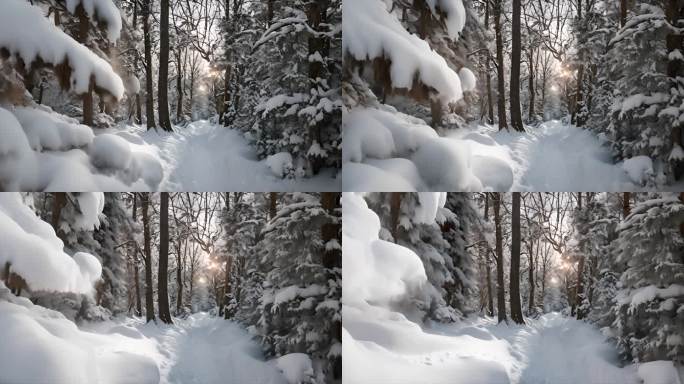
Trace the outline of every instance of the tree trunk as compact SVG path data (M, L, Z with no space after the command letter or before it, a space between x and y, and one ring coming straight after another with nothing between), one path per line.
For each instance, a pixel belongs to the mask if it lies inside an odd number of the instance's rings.
M534 274L535 264L534 260L535 260L532 250L535 247L533 242L530 247L529 258L529 262L528 281L530 288L529 298L528 303L528 313L532 313L534 309L535 305L535 287ZM539 245L536 246L539 247Z
M172 131L172 126L170 121L168 99L168 75L169 53L169 0L160 0L160 43L158 91L158 107L159 123L162 129L166 131Z
M136 309L136 316L142 316L142 306L141 293L139 281L140 281L139 272L139 261L138 257L139 253L139 249L136 241L135 247L134 260L135 297L136 299L135 305ZM132 217L134 222L137 222L137 194L133 192L133 210Z
M51 216L51 224L57 235L59 236L60 232L59 225L61 214L62 208L67 204L67 199L66 192L57 192L53 194L53 200Z
M488 304L488 308L489 316L494 316L494 306L493 301L494 293L491 276L491 249L487 242L486 249L486 274L487 286ZM489 193L485 193L485 204L484 219L488 222L489 218L488 214L489 210Z
M624 27L625 23L626 23L627 11L627 0L620 0L620 27Z
M491 81L491 53L487 47L487 55L485 61L486 80L487 96L487 105L488 123L493 124L494 120L493 99ZM486 0L485 22L484 20L486 30L489 31L489 18L490 0Z
M276 216L277 212L277 203L278 193L276 192L270 192L269 195L269 218L272 219Z
M623 211L623 218L625 218L629 215L631 210L630 205L630 192L624 192L623 195L622 207Z
M495 234L496 234L496 251L497 273L497 308L498 322L507 321L505 297L504 276L503 242L502 233L500 212L501 198L501 193L495 193L492 195L494 202Z
M401 192L392 192L390 198L390 231L395 243L397 242L397 233L399 220L400 210L403 193Z
M232 257L227 255L225 262L225 275L223 293L222 308L221 308L225 319L229 319L229 311L227 311L227 308L230 303L229 299L231 291L230 277L232 265Z
M328 5L328 0L320 0L316 1L309 1L307 8L307 23L311 29L317 31L321 30L320 25L325 22L324 18ZM325 76L324 72L323 62L316 60L309 61L308 75L311 88L312 87L316 89ZM317 53L325 58L328 56L325 49L325 41L321 36L311 35L308 39L308 49L309 57ZM309 146L313 145L316 143L322 143L321 132L322 127L326 122L322 120L310 125L309 132ZM309 155L309 160L312 172L315 175L319 173L324 164L324 158L317 154Z
M149 219L149 193L145 193L141 195L142 203L144 245L145 263L145 290L146 312L146 320L147 322L155 320L153 297L152 267L151 246L151 239Z
M177 290L176 313L178 315L182 313L183 305L183 292L184 286L182 273L184 268L183 257L181 253L182 249L181 243L179 240L177 247L177 262L176 260L177 267L176 272Z
M159 318L165 323L169 324L173 323L170 313L168 293L168 262L169 240L168 208L169 202L169 196L168 192L161 192L160 217L160 234L158 272L158 296Z
M524 131L520 102L520 74L521 52L521 0L512 0L512 43L511 62L510 85L510 103L511 125L515 131Z
M89 81L88 91L81 95L83 103L83 124L92 127L94 122L93 92L93 81L92 77ZM76 8L76 15L78 19L78 42L84 45L87 45L88 36L90 24L90 21L82 4L79 4Z
M523 324L524 322L521 308L519 284L520 280L520 255L521 241L520 218L520 192L512 192L512 231L511 254L510 273L509 277L510 281L510 295L511 317L517 324Z
M154 111L154 100L153 79L152 56L152 48L149 16L151 11L150 6L151 0L144 0L142 12L143 14L144 49L146 80L146 124L148 129L156 127Z
M337 192L323 192L320 197L321 201L321 207L334 219L325 223L321 228L321 238L324 245L334 241L339 245L342 245L342 236L341 207L340 203L341 193ZM342 266L342 251L340 247L331 247L325 246L322 259L322 265L327 271L327 280L338 280L335 270L341 270ZM342 343L342 326L341 319L338 318L333 324L330 331L330 335L336 343ZM333 378L339 380L342 376L342 359L340 355L332 361L333 370Z
M504 68L502 27L501 22L501 16L503 4L503 0L496 0L494 12L495 22L497 69L497 105L499 130L507 128L506 110L505 103L505 82L504 78L505 72Z
M535 98L536 94L535 85L535 78L534 55L534 49L530 48L528 61L529 63L529 76L528 80L529 98L528 121L533 122L535 115Z
M182 86L183 82L182 59L181 61L182 55L179 48L178 50L177 55L177 78L176 80L177 96L176 121L178 122L182 121L183 117L183 90Z
M684 35L677 31L673 31L666 36L666 45L669 56L674 59L668 59L667 66L667 71L668 83L669 88L681 95L684 91L684 83L681 81L684 74L682 62L670 53L679 52L684 51ZM666 16L668 21L672 26L679 26L679 21L684 18L684 5L681 0L667 0ZM680 120L676 119L672 122L671 133L672 148L682 147L682 134L683 128ZM684 161L677 159L672 161L674 180L680 180L684 174ZM678 107L681 102L677 101L674 107Z

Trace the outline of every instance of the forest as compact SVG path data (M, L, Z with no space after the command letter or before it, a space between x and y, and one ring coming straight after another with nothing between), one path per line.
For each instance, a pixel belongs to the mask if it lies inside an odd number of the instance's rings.
M343 98L347 111L343 123L345 149L343 154L345 191L612 191L616 192L681 188L683 159L681 123L684 40L680 28L684 14L680 3L673 0L632 1L566 0L371 0L345 0L343 15Z
M340 189L341 123L340 77L341 69L341 0L308 1L302 0L4 0L0 10L0 190L13 191L235 191L335 191Z
M343 333L344 379L346 383L390 382L395 383L627 383L632 384L680 383L684 375L684 194L678 193L344 193L342 199L343 213Z
M3 234L0 261L0 383L156 383L314 384L341 383L341 193L12 193L0 193L0 228Z

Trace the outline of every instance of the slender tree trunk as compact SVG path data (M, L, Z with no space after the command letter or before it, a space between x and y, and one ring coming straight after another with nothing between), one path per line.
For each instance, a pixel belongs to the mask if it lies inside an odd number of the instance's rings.
M176 247L177 248L176 252L177 256L176 262L177 266L176 272L177 290L176 313L178 315L182 313L183 305L183 288L184 290L183 276L182 274L184 267L182 252L182 247L180 241L179 241Z
M529 97L528 121L533 122L535 115L535 98L536 94L535 85L535 78L534 55L534 49L530 47L528 60L529 64L529 75L528 79Z
M511 125L516 131L524 131L520 102L520 74L521 52L521 0L512 0L512 43L511 62L510 85L510 103Z
M390 231L395 243L397 242L397 234L400 212L401 203L403 196L403 192L393 192L390 196Z
M629 215L631 210L630 207L630 192L624 192L623 195L622 207L623 211L623 218L625 218Z
M532 250L534 247L534 243L532 243L530 249L529 256L529 260L528 281L530 288L529 298L528 303L528 312L531 313L533 312L535 305L535 290L534 271L535 265L534 258ZM536 246L539 247L539 245Z
M324 20L328 6L328 0L319 0L317 1L309 1L307 8L307 24L314 30L319 31L321 24L325 22ZM324 69L323 63L317 60L313 60L309 62L308 74L310 85L315 88L323 79L325 75L323 71ZM325 47L325 42L322 37L311 35L308 40L308 52L310 56L317 53L325 58L328 56ZM316 143L322 143L321 130L325 121L321 120L311 125L309 129L310 146ZM324 158L316 154L309 156L309 161L311 165L311 169L314 175L319 173L324 164Z
M152 48L150 27L150 23L149 19L151 10L151 0L144 0L142 8L143 18L144 49L146 80L146 124L148 129L156 127L154 111L154 101L153 78L152 53Z
M223 290L224 292L222 308L221 307L225 319L229 319L229 311L227 311L228 306L230 303L230 298L231 288L230 279L232 264L232 257L227 255L225 262L225 271L224 286Z
M278 193L276 192L270 192L269 195L269 218L272 219L276 216L277 212L277 203Z
M146 312L146 320L147 322L155 320L153 297L152 265L151 248L151 239L149 219L149 193L141 194L142 204L144 246L145 262L145 290Z
M158 107L159 123L162 129L166 131L172 131L172 126L170 121L168 99L168 75L169 53L169 0L160 0L160 43L158 93Z
M684 51L684 35L675 31L671 31L666 37L666 45L669 56L674 58L668 60L667 69L668 85L671 90L676 91L681 95L684 90L684 83L681 78L684 77L684 68L681 61L672 53ZM667 0L666 16L668 21L671 25L676 26L680 25L679 21L684 19L684 3L680 0ZM683 129L681 121L675 119L672 124L671 129L671 135L672 147L682 147L682 133ZM672 161L674 179L677 180L681 179L684 172L684 161L677 159ZM680 101L673 106L677 108Z
M495 24L497 68L497 105L499 130L507 128L506 110L505 103L505 82L504 78L505 74L503 51L503 41L501 20L501 16L503 4L503 0L496 0L494 12Z
M625 23L626 23L627 11L627 0L620 0L620 27L624 27Z
M53 200L51 216L51 224L56 233L59 235L60 231L59 226L62 208L66 205L67 199L66 192L57 192L53 194Z
M140 286L139 267L139 259L138 257L139 253L139 249L136 241L135 247L134 260L135 297L136 301L135 303L136 311L136 316L142 316L142 303ZM134 222L137 222L137 194L133 192L133 212L132 217Z
M494 119L493 98L491 80L491 53L487 47L487 55L485 59L485 71L487 94L487 107L488 123L493 125ZM489 20L490 0L486 0L485 22L485 27L489 32Z
M179 48L177 54L177 72L178 72L176 81L177 95L176 122L182 121L183 117L183 89L182 85L183 85L182 55Z
M498 322L507 321L505 297L504 276L503 240L501 224L500 210L501 200L501 193L495 193L492 195L494 202L495 233L496 237L496 250L497 272L497 306Z
M512 192L512 233L511 254L510 273L509 277L510 281L510 295L511 317L516 323L520 324L524 323L521 306L519 285L520 281L520 255L521 241L520 218L520 192Z
M493 303L494 293L491 275L491 249L487 242L486 249L486 276L487 284L488 306L488 312L489 316L494 316L494 305ZM484 217L485 221L489 222L489 193L485 193L485 206Z
M93 81L92 77L89 81L88 91L81 95L83 103L83 124L93 127L94 121L93 92ZM79 21L78 34L78 40L82 45L87 45L88 36L90 24L90 21L82 4L79 4L76 8L76 15Z
M337 192L323 192L320 197L321 201L321 207L334 219L322 225L321 232L321 238L324 245L334 241L341 246L342 240L341 204L340 206L341 193ZM342 250L338 247L330 247L326 246L322 258L322 265L326 270L327 280L338 280L335 270L341 270L342 266ZM337 343L342 343L342 327L341 318L334 321L330 331L332 339ZM339 380L342 376L342 358L339 356L334 359L332 364L333 368L333 378Z
M161 192L160 217L160 235L158 271L158 296L159 318L165 323L169 324L173 323L170 313L168 293L168 268L169 234L168 214L169 198L168 192Z

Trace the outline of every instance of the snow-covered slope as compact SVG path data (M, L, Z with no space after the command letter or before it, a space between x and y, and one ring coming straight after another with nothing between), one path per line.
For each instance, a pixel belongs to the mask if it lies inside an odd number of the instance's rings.
M591 132L555 121L546 122L523 133L499 131L494 127L482 126L443 132L441 136L421 119L401 113L386 104L374 108L356 107L344 115L343 185L344 191L423 191L427 190L474 191L529 191L620 191L640 189L649 171L649 164L613 163L609 151Z

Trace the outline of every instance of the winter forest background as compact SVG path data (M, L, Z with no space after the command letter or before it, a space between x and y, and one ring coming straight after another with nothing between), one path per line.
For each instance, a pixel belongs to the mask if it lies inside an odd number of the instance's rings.
M389 382L472 383L679 383L684 374L684 195L671 193L343 193L343 330L344 382L349 383Z
M0 252L0 383L246 383L285 384L341 382L341 213L339 193L159 193L36 193L32 194L2 193L0 197L0 226L3 236Z
M3 128L0 146L0 189L13 191L42 190L64 191L197 190L208 191L339 190L341 101L340 96L341 1L269 0L265 1L219 0L7 0L0 9L0 122Z
M680 188L682 175L682 64L681 3L668 0L641 1L561 0L420 0L345 0L343 12L343 99L348 109L344 118L344 191L353 191L555 191L624 191Z

